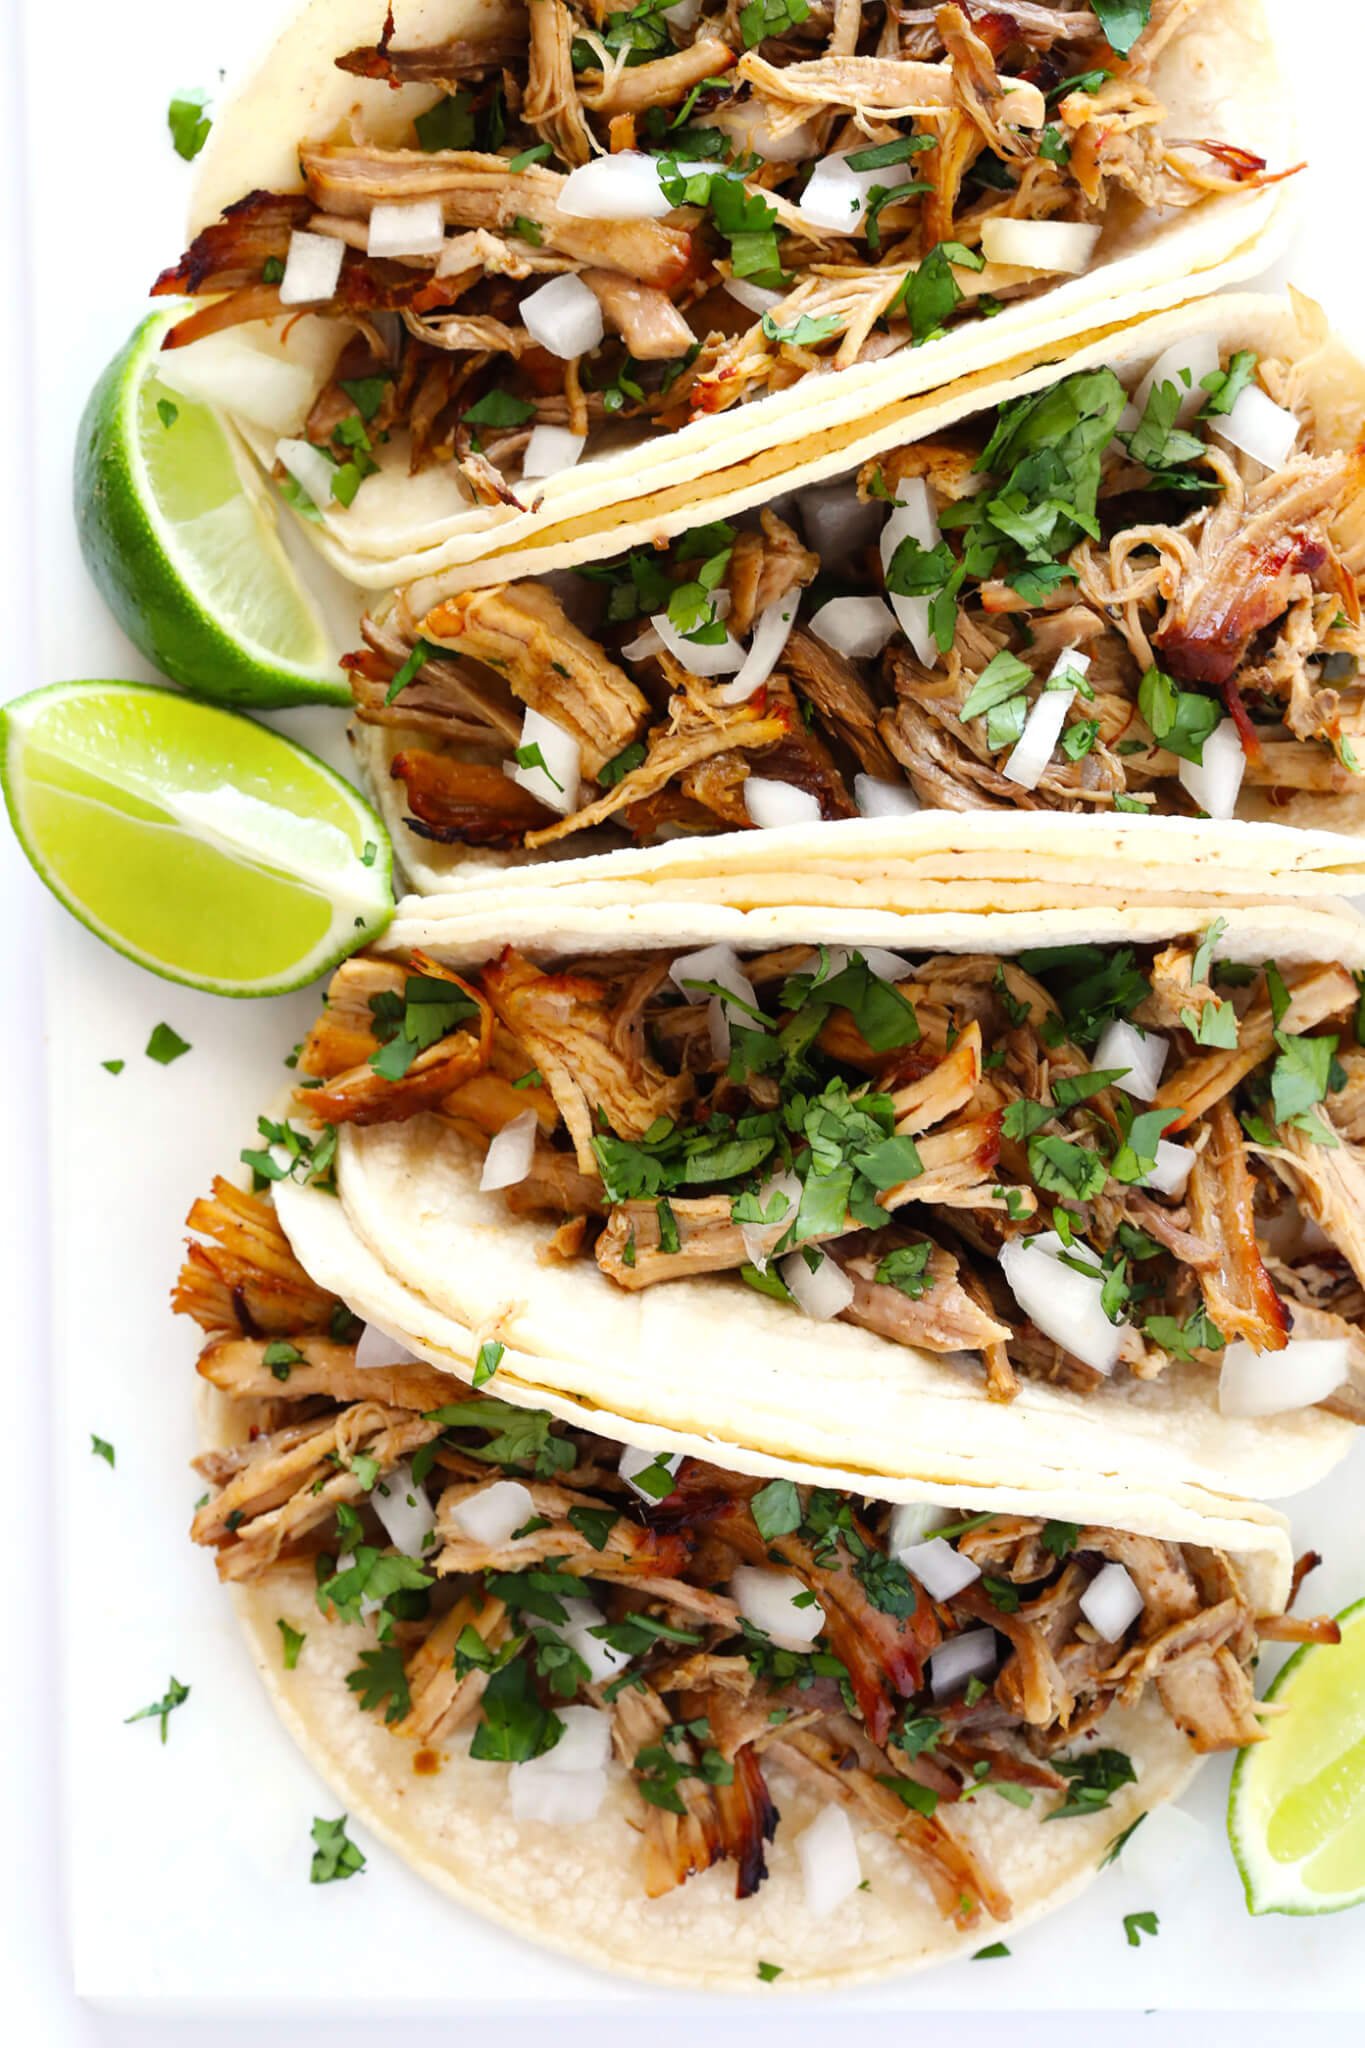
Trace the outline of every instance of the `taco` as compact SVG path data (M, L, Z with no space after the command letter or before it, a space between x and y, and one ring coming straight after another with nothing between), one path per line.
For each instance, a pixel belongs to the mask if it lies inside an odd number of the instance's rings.
M594 945L554 898L521 891L415 952L399 936L345 964L299 1054L297 1107L334 1174L346 1228L423 1310L399 1320L469 1378L486 1341L499 1346L501 1383L540 1405L559 1395L734 1448L955 1489L1028 1465L1044 1491L1078 1471L1266 1499L1310 1485L1342 1455L1365 1408L1357 1089L1365 1064L1356 1036L1365 925L1351 913L1304 904L1219 910L884 917L894 954L830 911L769 910L698 949L679 942L673 906L592 920ZM268 1121L265 1161L286 1229L315 1268L316 1205L298 1214L312 1151Z
M215 123L193 207L191 246L154 287L198 302L167 338L165 380L223 404L331 560L355 581L383 589L429 567L467 563L549 525L633 501L1017 355L1044 332L1054 341L1248 277L1269 260L1291 160L1284 94L1261 9L1249 0L1115 0L1050 7L885 9L779 0L680 8L538 0L529 8L463 0L310 0Z
M482 564L507 580L453 589L449 577L425 578L362 620L365 648L348 657L361 761L414 887L439 890L463 863L621 850L678 835L717 835L717 863L758 867L766 856L758 825L904 813L922 804L986 816L1048 813L1043 845L1058 813L1255 816L1356 829L1365 817L1365 650L1357 578L1365 561L1365 471L1359 449L1365 373L1305 302L1231 297L1181 310L1048 363L809 438L770 481L735 469L657 497L629 534L618 520L537 551Z
M294 1211L318 1226L292 1247L271 1201L220 1181L188 1218L196 1232L174 1301L203 1327L204 1498L192 1527L233 1592L263 1680L288 1728L346 1808L319 1836L318 1880L351 1874L376 1835L426 1879L477 1912L580 1961L693 1989L806 1988L858 1981L979 1951L1076 1893L1159 1804L1177 1796L1202 1755L1260 1739L1250 1666L1267 1640L1334 1640L1334 1625L1285 1615L1296 1582L1285 1524L1272 1510L1223 1500L1201 1511L1161 1488L1079 1476L1038 1498L1010 1484L1009 1462L964 1505L951 1490L871 1482L861 1473L737 1452L561 1399L552 1413L459 1385L417 1330L427 1306L384 1274L327 1195L294 1187Z

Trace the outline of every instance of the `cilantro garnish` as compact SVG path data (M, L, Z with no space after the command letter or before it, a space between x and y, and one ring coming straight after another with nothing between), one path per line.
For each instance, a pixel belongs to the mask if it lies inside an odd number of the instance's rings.
M1157 1912L1149 1910L1129 1913L1123 1916L1123 1924L1128 1945L1135 1948L1140 1946L1144 1936L1155 1937L1160 1929Z
M360 1652L360 1665L346 1676L346 1686L358 1695L359 1706L366 1711L373 1711L388 1701L384 1716L385 1725L392 1725L403 1719L411 1709L412 1702L401 1650L396 1645L386 1644L374 1650Z
M1199 693L1180 690L1170 677L1153 666L1144 675L1139 686L1139 708L1157 743L1168 751L1197 765L1202 763L1204 745L1224 715L1221 704L1214 698Z
M518 1656L490 1676L481 1701L481 1717L468 1753L476 1759L517 1763L528 1761L556 1746L565 1724L536 1698L531 1686L531 1673L527 1658Z
M604 1550L612 1530L620 1519L619 1512L610 1508L597 1509L584 1506L576 1506L569 1509L568 1518L570 1524L598 1553Z
M535 417L535 405L495 386L482 396L461 415L463 421L468 424L498 428L511 428L524 425Z
M176 93L168 103L167 124L176 153L185 161L192 161L202 149L212 127L212 120L207 110L210 95L202 89L188 89Z
M415 974L408 977L401 995L387 989L369 999L376 1037L381 1040L380 1049L370 1056L369 1065L382 1077L393 1082L402 1079L419 1055L479 1011L476 1000L455 983L436 977Z
M287 1670L294 1670L297 1666L299 1655L307 1639L306 1633L297 1630L283 1618L277 1618L276 1625L281 1634L283 1666Z
M934 1249L931 1243L926 1241L894 1249L883 1256L876 1267L875 1276L877 1283L893 1286L912 1300L918 1300L934 1286L934 1277L928 1270L930 1258Z
M1118 56L1127 56L1149 23L1151 12L1151 0L1092 0L1093 11L1111 47Z
M125 1718L125 1726L146 1719L158 1719L160 1724L160 1740L163 1745L167 1742L169 1716L188 1699L191 1689L172 1676L169 1680L167 1690L160 1700L152 1703Z
M801 1520L801 1507L795 1484L789 1480L778 1479L771 1482L756 1494L750 1504L753 1519L764 1542L768 1543L799 1528Z
M759 1960L757 1964L757 1978L764 1983L771 1983L783 1974L783 1966L767 1961Z
M438 646L419 638L400 668L396 672L385 695L385 707L390 706L401 693L416 677L427 661L439 657L443 650Z
M347 1814L332 1821L315 1817L310 1834L315 1845L310 1867L310 1883L317 1884L346 1880L365 1870L366 1856L346 1835Z
M937 1792L913 1779L891 1774L878 1773L878 1782L900 1799L902 1803L912 1810L926 1817L933 1817L939 1800Z
M972 1960L990 1960L1008 1958L1011 1954L1009 1947L1002 1941L997 1941L973 1953Z
M145 1049L145 1056L164 1066L169 1065L192 1049L190 1043L184 1039L168 1024L161 1022L154 1026Z
M1066 1801L1046 1818L1049 1822L1099 1812L1109 1805L1112 1795L1124 1785L1137 1782L1137 1774L1129 1757L1117 1749L1099 1748L1078 1758L1053 1758L1054 1767L1069 1781L1070 1787Z
M111 1469L115 1469L115 1451L112 1443L92 1433L91 1438L91 1450L92 1454L101 1458L108 1464Z
M472 1384L476 1390L485 1385L495 1374L505 1352L504 1344L496 1340L483 1342L478 1352Z

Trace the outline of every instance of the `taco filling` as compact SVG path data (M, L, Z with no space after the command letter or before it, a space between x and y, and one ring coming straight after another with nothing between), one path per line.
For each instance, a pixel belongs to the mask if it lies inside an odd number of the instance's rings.
M394 1769L439 1769L445 1744L484 1764L507 1765L512 1817L556 1827L593 1820L612 1786L628 1788L620 1844L652 1898L716 1863L731 1863L740 1900L758 1891L789 1786L812 1787L822 1806L806 1867L807 1898L828 1909L858 1884L857 1836L879 1835L902 1851L945 1919L965 1929L1012 1912L985 1845L961 1830L970 1802L1004 1800L1048 1823L1095 1816L1139 1776L1133 1758L1105 1740L1110 1710L1152 1695L1197 1753L1238 1747L1261 1737L1250 1673L1259 1638L1335 1640L1334 1623L1256 1617L1234 1562L1216 1549L1061 1521L872 1502L824 1488L740 1476L697 1460L633 1449L461 1387L354 1317L298 1266L269 1202L220 1182L188 1219L196 1233L174 1302L209 1334L197 1369L228 1407L234 1444L196 1461L211 1489L192 1525L230 1585L293 1588L292 1621L280 1621L285 1666L318 1654L307 1637L336 1623L374 1625L345 1681L356 1703L417 1753Z
M384 1124L430 1113L451 1125L451 1144L486 1148L470 1165L487 1203L546 1220L545 1259L595 1266L601 1285L633 1292L703 1275L716 1287L748 1286L816 1320L840 1319L974 1375L990 1398L1008 1402L1025 1374L1089 1393L1116 1376L1155 1380L1172 1366L1217 1372L1223 1414L1256 1417L1316 1404L1365 1419L1365 1243L1360 1226L1365 1167L1359 979L1338 965L1254 967L1215 960L1222 923L1165 949L1066 945L1011 958L948 955L910 961L879 950L796 946L742 960L725 944L688 954L620 954L543 968L514 950L463 979L427 959L352 958L334 976L326 1007L300 1050L298 1109L324 1128L330 1158L339 1126ZM243 1156L270 1178L300 1171L272 1124L274 1149Z
M403 432L413 470L450 465L471 504L517 503L512 486L570 467L613 421L659 433L824 370L878 359L1090 267L1105 223L1177 210L1284 175L1230 142L1169 133L1151 70L1201 0L1095 0L1095 5L913 8L783 0L625 7L608 0L534 0L529 9L486 8L461 38L429 49L399 46L391 13L379 43L335 60L355 78L440 89L398 147L342 137L300 145L303 192L245 192L156 283L155 292L205 300L170 332L167 348L306 308L341 320L351 333L300 438L281 443L278 474L315 503L349 505L371 471L374 440Z
M1174 345L1130 395L1111 368L1090 369L869 463L854 477L555 578L463 591L417 618L404 600L362 623L367 647L346 658L359 720L395 735L387 770L404 791L406 825L428 841L538 849L591 829L644 842L666 836L931 807L1157 811L1233 816L1245 787L1265 801L1355 788L1365 763L1365 700L1355 521L1363 487L1358 452L1315 452L1312 414L1288 365L1196 335Z

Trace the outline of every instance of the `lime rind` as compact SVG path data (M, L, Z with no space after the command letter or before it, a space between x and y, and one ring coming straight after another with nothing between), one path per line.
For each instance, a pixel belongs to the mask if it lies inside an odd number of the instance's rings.
M1237 1755L1232 1774L1227 1817L1229 1840L1251 1915L1275 1913L1295 1917L1316 1917L1365 1903L1365 1848L1360 1857L1360 1881L1329 1893L1311 1888L1302 1872L1330 1852L1334 1837L1320 1830L1311 1850L1290 1861L1274 1856L1269 1839L1286 1791L1282 1783L1258 1783L1268 1772L1267 1750L1282 1730L1292 1728L1293 1694L1306 1669L1320 1669L1315 1660L1337 1654L1333 1645L1301 1644L1268 1686L1264 1698L1286 1708L1285 1716L1273 1723L1267 1743L1248 1746ZM1333 1751L1319 1742L1309 1782L1320 1788L1323 1801L1333 1798L1343 1789L1332 1764L1348 1763L1360 1748L1350 1717L1360 1720L1360 1694L1348 1688L1341 1704L1350 1747L1340 1743ZM1344 1648L1356 1630L1365 1643L1365 1601L1362 1597L1337 1616ZM1349 1663L1343 1677L1350 1679Z
M196 435L193 468L203 475L227 464L236 485L179 525L161 507L143 446L143 400L162 337L181 309L149 315L105 369L87 400L77 437L73 492L78 535L88 570L125 633L160 671L196 695L221 703L262 708L320 702L348 705L349 689L337 670L322 614L288 558L268 495L257 488L231 428L209 405L166 391L178 414L173 430ZM263 637L274 619L277 645Z
M365 798L311 751L237 714L156 685L94 681L51 684L0 707L0 790L16 836L33 869L63 907L105 944L162 978L227 997L251 998L284 993L307 984L380 935L393 917L392 851L381 821ZM72 888L32 816L38 783L25 772L29 753L70 766L70 757L43 745L43 710L101 696L120 705L138 699L169 702L208 728L219 721L249 737L254 769L274 755L292 779L291 795L297 802L311 779L328 820L282 806L276 817L281 829L272 842L263 799L228 790L239 816L204 817L194 803L169 806L164 790L156 798L165 815L149 828L178 835L192 848L216 853L316 906L317 937L276 970L231 976L194 970L137 942ZM74 763L78 782L61 790L64 808L99 802L91 750ZM127 818L147 829L154 806L146 777L127 777L140 785ZM127 764L121 762L105 782L123 798ZM334 821L344 817L349 833Z

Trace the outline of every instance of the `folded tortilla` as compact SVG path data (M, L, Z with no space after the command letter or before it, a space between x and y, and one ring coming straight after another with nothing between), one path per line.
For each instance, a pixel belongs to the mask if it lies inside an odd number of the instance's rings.
M375 1650L374 1626L319 1621L314 1570L296 1562L233 1594L258 1670L285 1725L336 1796L364 1847L377 1837L424 1879L470 1910L578 1962L663 1984L715 1992L816 1989L850 1985L964 1956L1062 1905L1094 1877L1141 1815L1178 1796L1200 1760L1149 1684L1137 1704L1109 1706L1090 1739L1131 1759L1137 1782L1120 1785L1102 1811L1045 1825L1056 1796L1033 1794L1027 1806L984 1795L944 1810L951 1833L971 1856L983 1858L1012 1903L1009 1919L958 1926L945 1916L915 1864L852 1808L853 1833L864 1884L830 1913L813 1912L804 1888L797 1838L826 1804L780 1757L765 1759L766 1783L780 1816L766 1855L768 1875L752 1896L736 1901L735 1863L719 1862L661 1897L644 1896L639 1804L617 1769L594 1816L571 1826L514 1818L509 1806L510 1766L470 1755L470 1723L428 1736L420 1712L395 1730L357 1699L358 1658ZM1165 1484L1159 1473L1051 1472L1042 1497L1032 1455L1004 1456L990 1481L933 1482L872 1478L861 1467L841 1468L833 1441L806 1461L616 1414L593 1400L539 1391L508 1357L489 1391L512 1403L535 1401L561 1420L628 1443L647 1456L696 1458L753 1477L842 1490L866 1498L939 1503L963 1515L1036 1513L1224 1554L1254 1616L1279 1615L1290 1593L1291 1553L1285 1521L1273 1510ZM383 1269L329 1195L284 1184L277 1192L293 1248L313 1280L400 1344L452 1375L452 1400L469 1367L429 1302ZM201 1418L207 1447L222 1452L242 1444L257 1406L206 1390ZM307 1636L294 1669L282 1668L281 1624ZM218 1384L211 1344L200 1370Z
M1159 834L1184 834L1200 796L1180 785L1185 763L1155 742L1137 708L1144 658L1168 674L1195 712L1211 703L1238 726L1247 757L1235 815L1356 832L1365 816L1357 583L1365 558L1365 474L1358 456L1365 369L1308 300L1220 298L1085 338L1059 364L1051 343L1005 369L811 433L784 451L662 489L638 510L571 522L469 568L421 578L363 625L371 647L353 659L357 755L414 890L435 894L472 870L558 860L557 874L582 871L585 856L610 853L622 875L648 870L628 837L662 805L663 829L687 829L693 849L668 856L719 870L785 864L790 835L735 828L733 775L711 807L681 802L714 753L695 696L725 728L739 772L791 782L819 799L822 839L862 794L862 773L926 805L953 805L961 834L989 834L1010 810L1047 847L1069 810L1124 826L1124 803L1155 800ZM930 503L949 515L989 420L1068 379L1109 368L1133 392L1157 364L1175 384L1184 352L1193 361L1255 354L1265 386L1301 424L1276 506L1269 472L1242 460L1249 497L1235 517L1215 495L1187 536L1184 500L1161 498L1154 513L1166 548L1157 618L1194 605L1190 646L1119 642L1119 607L1081 601L1075 630L1098 660L1102 707L1075 696L1040 789L1006 778L1009 736L983 747L984 712L958 717L996 642L970 639L926 667L899 624L879 655L842 658L811 625L831 595L853 589L884 605L881 590L821 555L837 505L865 542L876 537L878 476L915 474L914 452L924 445ZM776 698L725 705L726 676L686 685L672 667L629 712L623 698L644 675L631 658L642 626L593 625L583 605L602 609L602 574L654 555L677 537L730 519L751 544L770 509L780 521L761 558L820 557L818 582L793 592L792 650L776 658ZM604 753L635 740L603 783L585 736L575 824L547 786L500 815L496 780L464 796L457 768L515 748L525 703L572 733L619 713ZM524 636L540 651L540 675L481 669L481 656L500 653ZM419 636L433 664L390 703L385 680ZM505 732L460 726L461 691L483 687ZM1099 708L1105 753L1063 752ZM1030 662L1025 644L1019 679L1034 706L1053 660ZM1205 675L1206 622L1235 652ZM800 759L781 732L793 706L809 723ZM1056 607L1043 595L1027 613L1056 642ZM584 674L555 683L558 633ZM1225 586L1255 610L1243 632L1218 594ZM1155 562L1139 549L1102 573L1120 578ZM1301 547L1303 572L1284 579L1285 545ZM1156 601L1148 589L1139 616L1149 638ZM754 711L779 723L749 738ZM974 601L971 625L994 625Z
M642 451L628 433L604 453L547 479L520 503L469 504L444 466L410 478L398 449L389 450L348 509L332 504L306 532L338 569L367 588L391 588L421 573L477 564L490 550L537 545L539 535L617 508L646 506L657 494L741 462L782 459L791 442L920 398L935 388L1028 355L1041 338L1058 345L1117 315L1130 319L1255 274L1270 260L1287 220L1283 184L1238 190L1238 169L1188 209L1153 212L1124 191L1110 196L1097 249L1083 275L1051 281L1038 295L891 357L800 377L788 387L724 413L698 416ZM357 141L407 142L413 118L440 99L441 87L353 75L335 68L339 55L380 41L385 0L305 0L257 68L219 114L200 164L190 223L195 233L252 191L298 191L298 145L344 133ZM1177 8L1151 78L1175 143L1229 145L1231 163L1289 168L1291 129L1271 38L1260 7L1249 0L1206 0L1194 9ZM399 46L424 46L503 27L514 35L522 16L514 6L490 10L474 0L409 0L396 9ZM336 324L307 315L281 328L241 329L265 355L298 366L319 389L342 340ZM279 433L297 430L307 405L291 426L247 404L237 415L246 442L267 467ZM278 363L264 366L273 384Z

